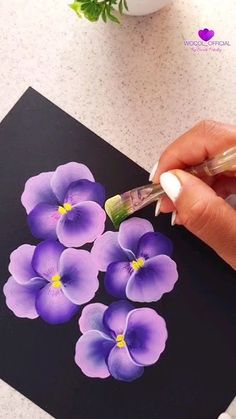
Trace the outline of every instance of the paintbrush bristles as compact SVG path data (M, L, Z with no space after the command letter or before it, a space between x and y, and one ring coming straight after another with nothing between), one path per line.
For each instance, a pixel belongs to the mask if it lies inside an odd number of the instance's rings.
M123 199L123 195L116 195L116 196L109 198L105 203L105 210L107 214L111 220L115 228L119 228L119 226L123 220L125 220L132 212L132 207L130 204L129 199Z

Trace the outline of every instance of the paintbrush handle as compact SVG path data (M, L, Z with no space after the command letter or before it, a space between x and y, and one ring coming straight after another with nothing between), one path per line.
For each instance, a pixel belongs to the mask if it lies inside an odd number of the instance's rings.
M123 194L122 195L122 200L127 201L125 200L130 200L131 202L132 208L132 212L134 212L156 201L165 194L165 193L160 184L149 184L144 186L136 188L127 192Z
M187 169L187 171L199 177L206 176L214 176L221 173L228 171L236 171L236 146L227 150L213 158L205 161L201 164Z

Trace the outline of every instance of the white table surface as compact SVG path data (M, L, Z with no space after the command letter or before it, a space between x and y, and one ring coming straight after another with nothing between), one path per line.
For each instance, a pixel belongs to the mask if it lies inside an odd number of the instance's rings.
M236 64L236 2L231 0L174 0L171 5L153 15L139 18L125 17L122 25L97 23L92 24L84 20L79 20L67 5L70 0L0 0L0 120L8 112L29 85L33 87L149 171L166 146L170 142L200 119L213 119L235 124L236 110L236 80L235 76ZM40 419L50 417L28 400L0 380L0 419ZM198 39L197 34L198 30L206 27L215 31L215 40L229 40L231 45L220 52L196 53L182 44L184 39ZM228 409L232 416L236 418L236 402Z

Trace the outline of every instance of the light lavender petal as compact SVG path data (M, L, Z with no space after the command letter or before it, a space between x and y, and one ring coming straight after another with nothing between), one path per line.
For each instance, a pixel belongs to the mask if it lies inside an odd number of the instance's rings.
M32 258L36 247L28 244L23 244L11 253L10 258L9 271L17 282L20 284L24 284L28 282L33 278L37 277L39 275L35 271L32 266Z
M130 262L112 262L108 267L106 272L104 281L105 287L108 293L115 297L122 298L126 298L126 287L129 280L131 276L133 271L131 267Z
M94 296L99 287L98 276L98 269L96 265L96 262L91 254L87 251L79 249L80 250L72 249L66 249L62 254L60 258L59 267L59 272L61 276L62 285L64 293L69 300L75 304L80 305L86 303L91 300Z
M132 252L132 255L137 256L138 243L140 238L146 233L154 231L152 225L148 220L136 217L133 217L129 219L122 222L120 226L118 237L118 241L121 247L126 251Z
M143 374L144 370L142 366L136 364L132 359L129 353L127 346L121 348L116 346L111 350L108 359L108 366L110 373L114 378L118 380L130 382L138 378Z
M82 179L80 180L72 183L69 187L64 200L72 205L75 205L81 202L88 201L92 201L97 202L100 206L104 206L105 196L105 191L104 186L99 183L95 182L92 182L86 179Z
M51 281L52 277L59 274L59 263L60 257L64 249L65 249L63 245L57 241L53 240L47 240L38 244L35 250L32 261L32 265L35 271L38 272L39 276L43 277L49 281Z
M94 304L89 304L83 308L81 315L79 319L79 324L80 330L83 334L84 333L90 330L96 330L102 332L106 335L106 330L103 323L103 319L104 313L108 307L108 306L105 305L101 303L92 303Z
M18 317L25 318L34 319L38 317L38 313L35 304L37 295L45 284L45 281L39 278L36 278L25 285L17 283L13 277L10 277L6 283L3 288L3 292L6 298L6 303L9 309Z
M38 294L36 300L36 309L38 313L43 320L50 324L59 324L67 322L79 311L80 307L72 303L64 294L62 288L54 288L52 284L47 284Z
M59 222L57 226L57 234L59 241L67 247L79 247L84 245L84 244L93 242L96 238L102 234L104 230L106 217L105 211L96 203L91 201L86 201L88 202L83 202L76 205L67 214L63 215Z
M150 302L157 301L161 298L163 294L172 290L178 278L178 273L176 267L176 263L172 259L167 256L163 255L159 255L152 258L146 261L144 266L132 274L126 288L126 294L129 299L133 301L142 302Z
M75 354L75 360L76 364L80 367L82 371L86 376L96 378L107 378L110 374L107 365L106 361L109 354L115 343L115 342L108 338L99 331L92 330L87 332L79 338L76 345Z
M124 251L121 248L118 242L118 232L107 231L101 236L96 239L92 248L91 252L96 259L99 270L105 272L107 268L110 263L114 262L129 261L128 257Z
M45 203L53 205L57 205L57 200L51 188L50 182L54 172L43 172L38 175L32 177L27 180L24 191L21 197L21 201L26 210L28 215L32 209L39 203Z
M164 351L167 338L167 331L164 319L151 308L140 308L132 311L128 314L125 336L125 340L132 358L135 362L144 366L154 364L159 358L161 353Z
M58 207L49 204L43 203L39 203L28 215L28 224L33 235L38 238L43 239L56 239L56 230L58 222L61 217L60 213L58 211Z
M74 182L82 179L86 179L94 182L94 177L88 167L83 164L75 162L71 162L66 164L58 166L53 175L51 181L51 187L57 198L60 203L63 204L65 199L66 194L70 185Z
M160 233L154 232L149 232L140 238L138 245L137 253L137 257L143 257L144 259L148 259L155 256L159 255L163 255L171 256L173 252L173 245L170 239L164 235Z
M108 307L104 314L103 318L103 322L106 328L112 332L113 336L115 336L115 337L120 334L123 334L126 326L126 322L127 316L130 311L134 309L134 307L130 302L123 300L119 300L121 301L114 302Z

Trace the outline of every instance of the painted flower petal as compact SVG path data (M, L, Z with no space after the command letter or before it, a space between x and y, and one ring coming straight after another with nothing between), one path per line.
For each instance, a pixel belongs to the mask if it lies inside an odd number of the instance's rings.
M91 330L95 330L100 331L106 334L106 330L103 323L103 317L105 310L109 307L101 303L92 303L94 304L89 304L83 308L79 321L80 332L84 333Z
M130 311L134 309L133 305L127 301L126 301L120 300L122 301L113 302L107 309L104 314L103 321L106 328L111 331L113 336L115 337L119 334L123 334L125 329L127 316Z
M51 185L52 189L56 196L59 202L62 204L65 202L65 197L69 187L72 183L81 179L87 179L93 182L94 178L91 172L88 167L83 164L75 162L71 162L66 164L58 166L53 175L51 181Z
M61 218L58 224L57 229L57 236L61 243L68 247L78 247L82 246L86 243L93 242L98 236L102 234L104 230L105 222L106 217L105 212L97 203L90 201L78 204L70 211Z
M144 370L142 366L136 364L132 359L126 346L121 348L115 346L111 351L108 357L108 366L110 373L115 379L123 381L127 381L129 382L134 380L138 378L143 374Z
M122 222L119 229L118 237L118 241L120 245L124 250L129 251L136 257L137 253L138 245L139 240L145 233L154 231L152 225L148 220L136 217L131 218Z
M51 188L50 182L54 172L43 172L36 176L29 178L25 184L25 188L21 197L21 201L26 210L28 215L34 207L40 203L46 203L52 205L57 205L57 200Z
M59 260L62 253L65 248L62 244L54 240L47 240L37 245L34 253L32 261L32 265L35 271L41 276L49 281L51 281L52 276L59 274Z
M3 292L6 298L6 303L9 309L12 310L17 317L25 318L34 319L38 317L38 313L36 309L35 303L37 295L45 284L45 281L39 278L36 278L25 285L17 283L13 277L10 277L6 283L3 288Z
M106 361L110 352L116 342L108 338L99 331L92 330L87 332L79 338L76 345L75 354L75 360L76 364L80 367L82 371L86 376L95 378L107 378L110 374L107 365Z
M132 358L137 363L143 365L150 365L155 363L159 358L161 353L164 351L167 338L167 331L164 319L151 308L139 308L141 309L136 309L129 313L127 320L127 327L125 335L125 340Z
M58 211L58 207L43 203L36 205L36 207L29 213L28 218L28 224L32 233L35 237L45 239L52 238L56 238L56 229L58 221L61 217Z
M118 232L107 231L101 236L96 239L92 248L91 253L95 256L99 270L105 272L109 264L113 262L128 261L128 257L125 253L121 248L118 242Z
M137 253L137 257L143 257L144 259L148 259L155 256L160 255L164 255L171 256L173 252L173 245L170 239L168 238L164 235L160 233L153 232L149 232L142 236L139 241L138 246Z
M81 179L81 180L73 182L69 187L69 188L64 199L64 201L69 203L72 205L74 205L84 201L93 201L97 202L100 206L103 206L105 199L105 190L103 185L99 183L95 182L92 182L86 179Z
M59 268L59 273L61 276L62 285L65 296L72 302L80 305L85 303L91 300L94 296L99 286L98 277L98 270L96 264L92 255L88 251L82 250L70 249L66 249L62 254L60 259Z
M133 271L130 265L130 262L112 262L108 267L106 272L104 281L105 287L108 293L115 297L122 298L126 298L126 287L131 275Z
M127 285L126 290L126 294L129 299L133 301L146 302L150 302L159 300L163 294L172 290L174 285L178 278L178 274L175 263L172 259L165 255L160 255L152 258L145 262L145 265L137 271L133 273Z
M36 247L28 244L23 244L11 253L10 258L9 271L17 282L20 284L25 284L33 278L37 277L38 275L33 268L31 264L34 251Z
M36 308L38 313L42 318L42 319L51 324L59 324L64 323L68 321L79 311L80 307L72 303L64 294L62 288L54 288L51 284L47 284L38 294L36 300Z

